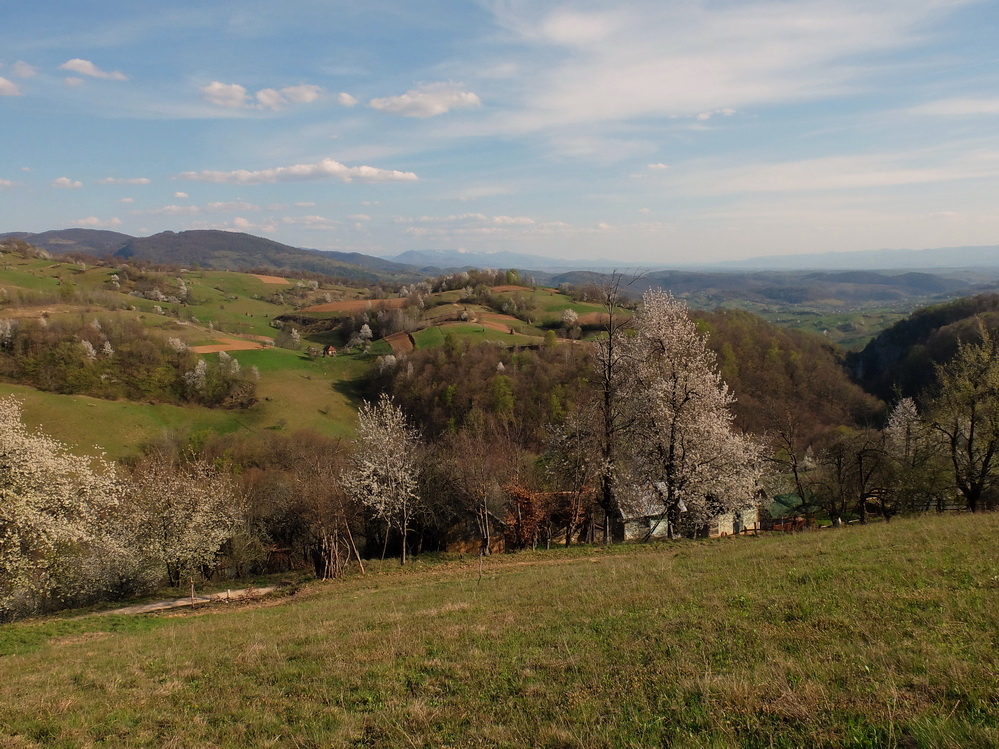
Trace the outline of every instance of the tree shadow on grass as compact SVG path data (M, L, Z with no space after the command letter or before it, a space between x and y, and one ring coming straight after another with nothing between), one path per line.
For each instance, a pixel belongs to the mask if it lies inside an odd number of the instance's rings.
M369 378L362 376L349 379L344 379L336 381L331 384L332 389L345 397L353 407L357 408L361 405L362 401L369 400L373 400L377 395L377 391L373 386Z

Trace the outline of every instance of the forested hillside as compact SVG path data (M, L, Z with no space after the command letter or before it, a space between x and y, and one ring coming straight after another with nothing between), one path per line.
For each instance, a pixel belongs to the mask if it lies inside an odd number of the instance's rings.
M934 383L934 367L951 359L961 343L975 343L981 341L982 328L992 331L999 329L999 294L985 294L920 309L879 334L861 352L848 355L848 362L857 379L868 391L886 399L891 398L897 393L903 396L918 398Z

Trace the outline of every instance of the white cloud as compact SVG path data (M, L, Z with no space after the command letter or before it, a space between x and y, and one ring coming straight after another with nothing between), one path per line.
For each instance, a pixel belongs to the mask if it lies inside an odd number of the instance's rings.
M151 180L147 178L117 178L109 177L98 180L98 184L107 185L146 185L151 183Z
M85 83L84 79L76 77L68 77L64 79L65 85L69 87L77 87L82 85Z
M180 191L178 191L174 193L174 197L178 199L184 199L189 197L188 193Z
M927 103L910 109L909 112L915 114L951 116L985 114L999 114L999 98L989 99L961 98L952 98Z
M400 96L372 99L368 105L377 110L409 117L426 118L444 114L452 109L481 106L481 101L475 93L461 90L460 85L446 82L424 84L417 89L410 90Z
M302 84L279 89L269 88L258 90L254 96L254 101L250 100L247 88L239 84L226 84L216 80L201 88L202 97L211 103L224 108L237 109L260 109L279 110L291 104L304 104L316 101L324 93L320 86Z
M326 158L315 164L301 164L256 171L240 170L226 172L218 171L185 172L179 175L180 179L209 183L254 184L334 178L346 182L360 181L365 182L416 181L418 177L415 173L384 169L368 166L349 167L332 159Z
M211 83L201 88L202 97L211 103L221 107L230 108L240 108L249 106L246 87L236 84L225 84L213 80Z
M120 199L119 202L125 204L132 204L135 202L134 198L129 197L125 197Z
M288 102L281 93L274 89L264 89L256 92L255 97L259 106L265 109L282 109Z
M337 100L340 105L347 107L354 107L358 102L357 98L346 92L342 92L337 95Z
M347 216L348 219L356 221L371 221L371 216L364 214L352 214Z
M295 203L295 207L315 207L316 203L311 201L303 201L305 202L299 202Z
M118 218L112 218L108 220L103 220L96 217L86 217L88 218L79 219L73 222L75 225L90 228L104 228L121 226L122 221Z
M23 61L17 61L12 66L11 71L14 76L21 78L29 78L34 77L38 74L36 68L28 63Z
M669 165L662 163L652 163L647 165L647 169L655 171L660 170L664 170L669 169Z
M64 189L75 189L82 188L84 184L80 181L75 181L67 177L61 177L54 180L50 183L52 187Z
M114 71L110 72L102 70L90 61L78 58L74 58L60 65L60 69L96 78L103 79L121 81L127 80L128 77L123 73L119 71Z
M0 76L0 96L18 96L22 95L20 88L13 82L6 78Z
M14 187L17 183L13 181L5 179L0 179L0 189L9 189Z
M302 84L294 86L283 87L280 92L288 102L301 104L313 102L320 98L323 92L322 88L316 85L311 85Z

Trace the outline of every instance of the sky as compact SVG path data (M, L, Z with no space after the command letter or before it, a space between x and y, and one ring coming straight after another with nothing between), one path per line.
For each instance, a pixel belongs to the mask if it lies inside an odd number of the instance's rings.
M0 232L86 227L137 235L205 228L244 231L295 246L392 256L414 248L522 252L567 259L679 265L779 254L999 244L999 0L648 0L589 2L533 0L168 0L36 0L3 4L0 55Z

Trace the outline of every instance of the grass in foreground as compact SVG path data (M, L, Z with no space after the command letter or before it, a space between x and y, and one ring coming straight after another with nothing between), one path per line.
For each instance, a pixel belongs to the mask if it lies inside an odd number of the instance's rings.
M33 627L49 634L0 659L0 742L5 746L519 746L821 746L990 747L999 745L999 578L998 515L919 519L803 535L520 554L489 559L480 581L474 560L406 569L374 565L385 572L307 588L296 596L265 606L112 625L103 617L87 617L64 633L51 620L0 627L0 642L28 638Z

